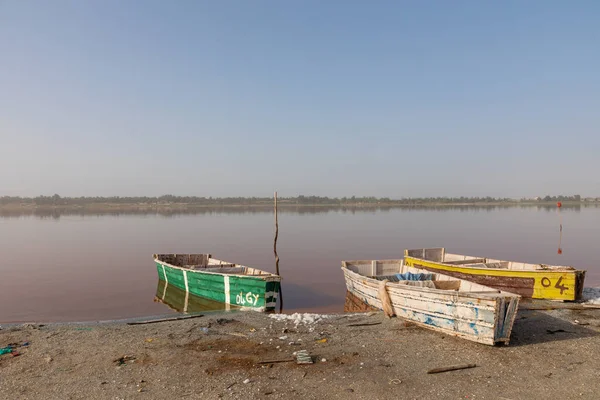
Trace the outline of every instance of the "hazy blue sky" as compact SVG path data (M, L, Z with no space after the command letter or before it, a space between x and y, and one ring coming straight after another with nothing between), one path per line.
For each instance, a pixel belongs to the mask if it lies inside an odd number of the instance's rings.
M529 196L564 193L600 196L600 2L596 1L255 1L118 1L0 0L0 195L158 195L167 193L204 196L269 195L275 188L283 195L370 195L394 197L452 195Z

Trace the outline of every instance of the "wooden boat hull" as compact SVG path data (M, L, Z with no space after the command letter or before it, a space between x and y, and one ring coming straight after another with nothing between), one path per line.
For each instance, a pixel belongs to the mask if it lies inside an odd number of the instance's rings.
M488 268L480 268L462 265L455 265L414 256L414 253L420 250L405 250L405 261L406 265L425 269L434 272L441 273L461 279L469 280L484 285L520 295L525 298L571 301L581 300L585 277L585 271L579 270L554 270L550 269L530 270L519 270ZM443 253L444 249L424 249L428 251L439 251ZM477 260L487 260L487 259L465 256Z
M508 344L519 302L520 296L492 289L467 281L461 281L461 291L409 286L387 282L386 287L395 315L406 319L426 328L487 345ZM381 281L366 275L363 268L370 268L370 262L361 266L362 261L343 262L342 270L344 274L347 290L366 304L379 309L383 308L378 291ZM396 260L376 261L384 266L397 265L402 261ZM417 273L426 271L402 265L402 272L413 272ZM441 274L436 274L437 279L453 279Z
M347 290L346 293L344 308L344 312L363 312L378 311L378 309L364 302L359 298L357 297L351 292Z
M156 266L159 279L195 296L198 296L224 304L227 310L234 306L238 307L243 310L250 309L256 311L274 311L280 288L280 277L276 275L258 276L208 272L180 267L155 259Z

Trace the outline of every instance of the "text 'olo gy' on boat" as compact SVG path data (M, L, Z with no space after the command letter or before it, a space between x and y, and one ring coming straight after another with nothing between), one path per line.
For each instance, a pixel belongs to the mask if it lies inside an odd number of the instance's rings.
M518 307L520 296L461 279L454 278L446 275L404 265L403 260L362 260L360 261L343 261L342 266L347 290L364 302L379 309L391 308L395 315L406 319L426 328L488 345L508 344Z
M274 311L280 288L280 276L257 269L212 258L211 254L155 254L154 257L159 279L177 287L193 295L224 303L226 309L230 309L232 305L242 310L269 311Z
M572 267L540 264L532 264L456 254L446 253L445 248L425 248L405 250L404 259L407 265L426 269L433 272L438 272L459 278L466 279L488 286L518 294L525 298L574 301L581 299L586 271L576 269Z

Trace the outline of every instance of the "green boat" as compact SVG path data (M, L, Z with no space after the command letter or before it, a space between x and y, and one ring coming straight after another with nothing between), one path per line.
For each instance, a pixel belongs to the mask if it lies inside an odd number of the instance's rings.
M154 257L159 279L170 285L177 287L190 294L223 303L226 310L233 308L238 308L242 310L269 311L274 311L280 288L281 277L277 275L257 269L212 258L211 254L155 254Z

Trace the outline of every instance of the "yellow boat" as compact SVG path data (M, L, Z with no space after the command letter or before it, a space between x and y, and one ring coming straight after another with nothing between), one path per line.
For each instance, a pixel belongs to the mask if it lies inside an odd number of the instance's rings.
M405 250L404 257L405 265L421 268L467 280L491 287L521 295L525 298L574 301L581 299L586 271L567 266L559 266L540 264L533 264L446 253L444 248L423 248L417 249Z

